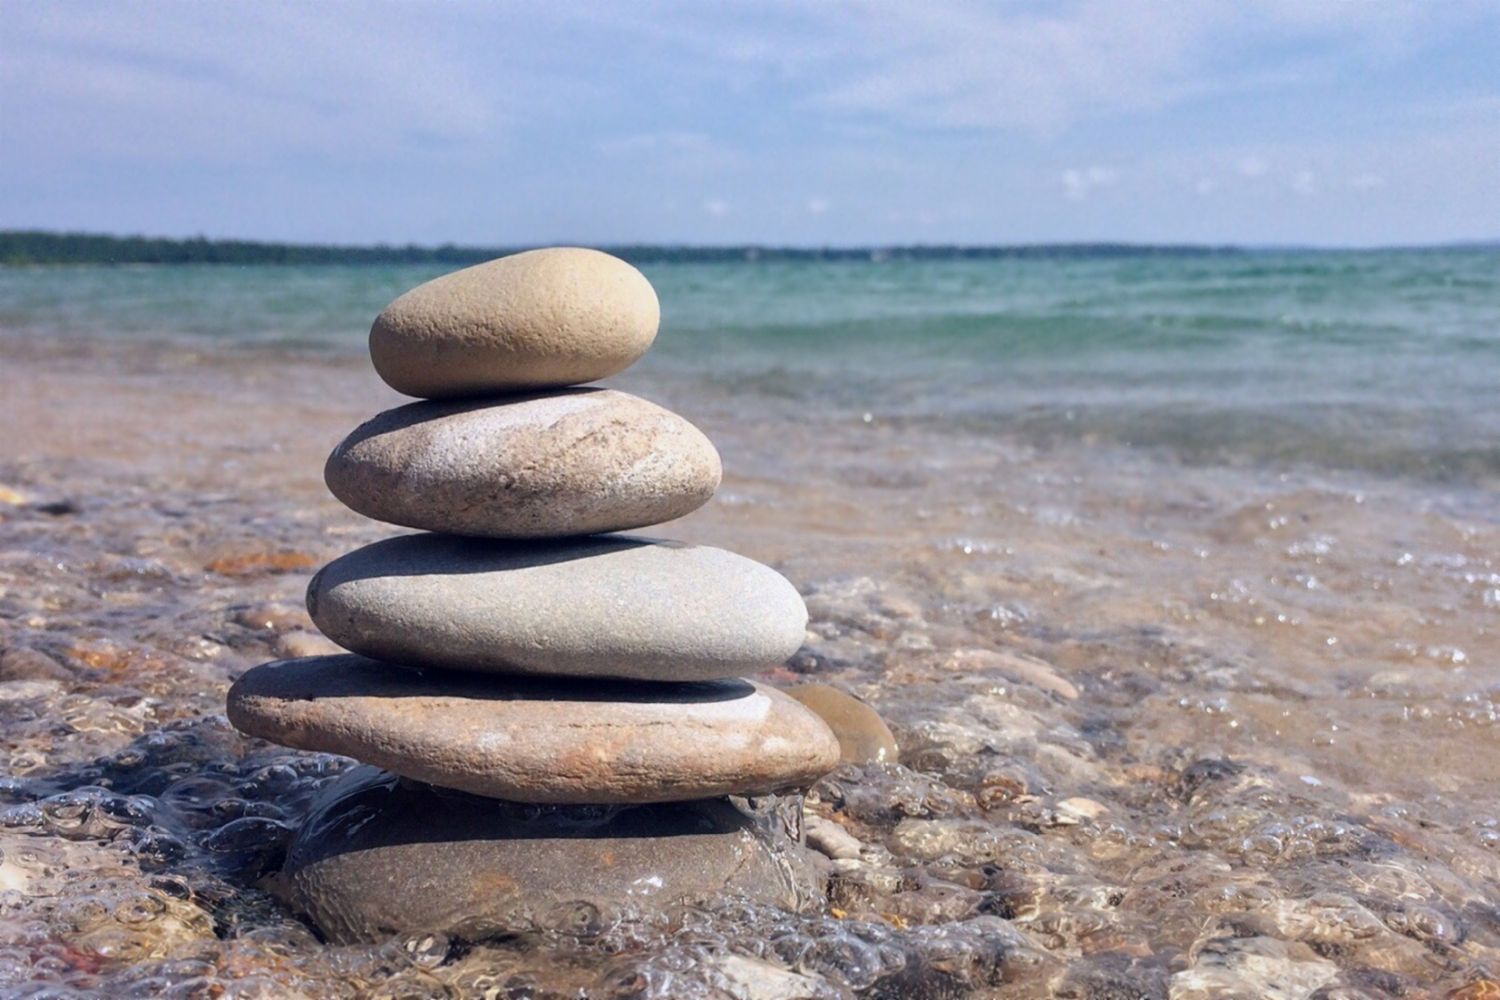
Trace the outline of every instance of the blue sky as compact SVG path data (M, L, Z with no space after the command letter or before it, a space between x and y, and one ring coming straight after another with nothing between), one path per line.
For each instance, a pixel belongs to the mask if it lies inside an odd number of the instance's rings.
M999 0L989 3L686 0L682 2L143 3L0 0L0 226L346 242L581 243L643 242L825 244L1094 240L1371 244L1500 237L1500 0Z

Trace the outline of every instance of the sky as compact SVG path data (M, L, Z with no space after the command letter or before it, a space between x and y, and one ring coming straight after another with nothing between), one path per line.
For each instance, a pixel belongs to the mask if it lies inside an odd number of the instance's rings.
M281 3L0 0L0 227L334 242L843 245L1092 241L1369 245L1500 238L1500 0L1117 0L840 2L836 0L579 0Z

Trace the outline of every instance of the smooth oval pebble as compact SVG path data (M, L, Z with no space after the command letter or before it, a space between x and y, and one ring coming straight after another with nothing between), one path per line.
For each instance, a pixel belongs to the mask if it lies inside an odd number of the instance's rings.
M712 496L721 478L720 458L710 441L688 421L650 402L622 392L600 389L572 389L496 401L422 401L387 411L360 426L332 452L325 467L325 481L334 495L353 510L377 520L434 531L502 538L556 537L622 530L669 521L697 509Z
M377 317L370 332L369 349L378 375L397 391L426 398L449 398L587 383L619 372L640 358L654 341L659 323L659 302L649 282L638 270L616 257L592 249L561 247L522 252L440 276L399 296Z
M253 668L232 685L226 702L229 719L239 731L294 748L346 755L420 781L490 797L533 803L630 803L674 801L730 794L761 794L808 786L839 763L838 741L818 717L773 688L740 680L678 685L554 682L403 668L352 655L278 661Z
M863 701L839 689L825 684L811 683L785 689L785 693L821 718L835 734L841 747L841 760L847 763L898 762L898 749L895 738L887 724L873 708Z
M724 798L627 807L518 805L412 782L367 766L351 769L320 793L288 853L278 888L294 908L309 915L327 937L336 942L383 941L395 935L439 933L474 941L540 930L585 932L597 921L731 896L784 909L808 908L824 903L823 882L813 860L781 826L762 814L749 815Z
M797 651L805 636L807 612L798 591L777 572L754 561L717 548L618 535L539 541L504 541L418 533L377 542L336 559L315 575L308 588L308 609L319 630L345 648L380 660L469 671L682 681L732 677L780 664Z

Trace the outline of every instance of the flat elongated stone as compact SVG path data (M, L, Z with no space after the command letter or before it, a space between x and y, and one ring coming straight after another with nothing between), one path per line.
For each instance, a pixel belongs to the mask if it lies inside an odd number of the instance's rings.
M519 806L402 780L369 766L354 769L323 792L290 848L280 884L283 895L335 942L382 940L396 934L440 933L474 940L541 929L580 933L615 916L731 896L792 910L823 902L820 876L809 858L772 812L751 815L724 798L623 808Z
M536 803L631 803L673 801L730 794L759 794L807 786L839 763L838 741L819 718L776 690L741 680L685 685L511 681L454 672L405 669L349 655L272 662L250 670L231 687L226 705L230 721L242 732L296 748L342 754L414 779L489 797Z
M343 647L380 660L474 671L677 681L713 679L756 672L787 660L805 638L806 610L794 586L768 567L720 549L620 535L514 543L427 534L386 539L335 559L311 580L307 607L319 630Z
M377 373L394 389L413 396L443 399L585 383L615 374L636 361L653 343L659 323L659 302L650 284L637 269L613 256L591 249L565 247L526 251L440 276L398 297L377 318L370 331L369 348Z
M434 531L503 538L553 537L623 530L669 521L695 510L712 496L722 476L719 456L710 441L688 421L646 400L613 390L575 389L487 401L418 402L385 412L360 426L333 451L325 467L325 481L335 496L353 510L377 520Z

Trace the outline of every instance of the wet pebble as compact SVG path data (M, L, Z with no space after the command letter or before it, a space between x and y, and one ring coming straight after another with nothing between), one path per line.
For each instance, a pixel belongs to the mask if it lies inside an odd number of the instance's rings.
M20 680L45 680L70 681L75 678L75 673L62 663L39 650L22 646L11 646L0 653L0 682Z
M309 553L292 550L253 548L225 550L208 561L204 567L208 572L228 577L247 577L287 573L311 569L317 565L317 559Z
M1070 701L1078 699L1079 691L1075 684L1061 676L1048 664L1035 658L1009 651L976 649L958 649L947 655L950 669L992 673L1035 686Z
M277 601L257 603L236 609L230 619L237 624L253 630L277 633L310 628L311 621L303 605Z
M288 659L333 655L341 654L346 651L336 643L319 633L311 631L297 630L278 636L273 647L277 656Z
M721 987L736 1000L817 1000L821 997L833 998L835 991L818 979L785 970L767 962L739 955L729 954L718 960L713 970L713 978L722 979Z
M834 687L823 684L803 684L785 690L787 694L823 719L839 740L841 759L844 763L897 762L898 750L894 735L879 714L866 703Z
M543 928L588 936L598 934L622 916L685 902L702 903L724 894L793 909L820 899L815 872L785 835L722 800L617 809L578 807L547 810L459 794L401 780L371 768L359 768L328 789L290 850L283 881L288 899L337 941L376 940L402 932L440 932L473 940Z
M1265 937L1206 936L1194 946L1190 967L1172 976L1170 987L1173 1000L1215 1000L1227 996L1252 996L1273 1000L1302 1000L1337 978L1339 968L1304 945Z
M858 858L864 845L855 837L836 822L813 814L808 814L803 821L807 845L832 859L843 860Z

